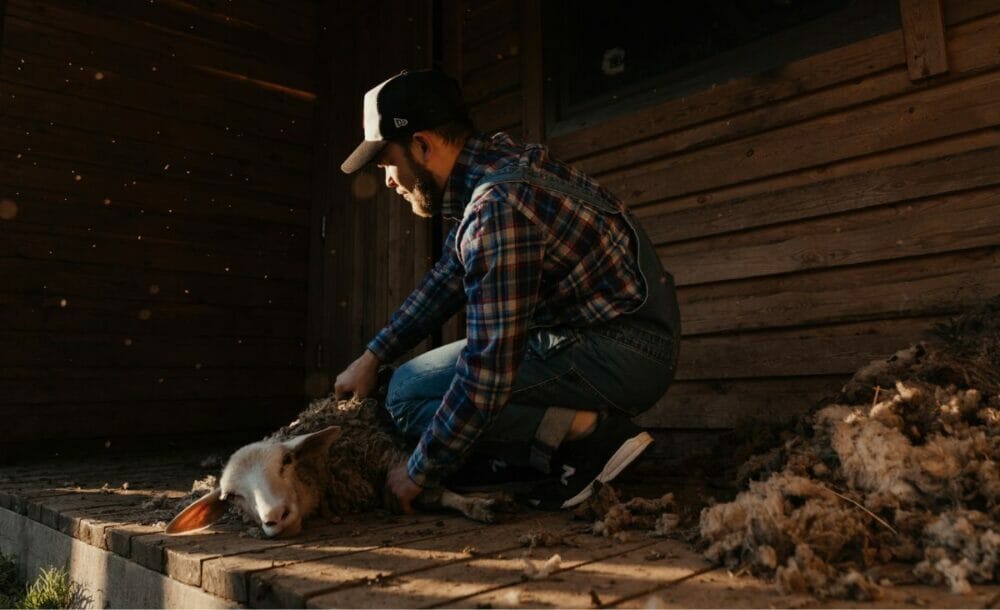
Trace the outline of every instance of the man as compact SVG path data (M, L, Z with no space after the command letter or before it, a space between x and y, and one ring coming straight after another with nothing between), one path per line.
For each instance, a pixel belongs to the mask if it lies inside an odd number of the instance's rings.
M609 481L643 452L653 438L629 420L654 404L672 381L677 358L680 324L672 276L663 272L651 243L620 201L581 172L550 158L544 146L518 145L502 132L489 138L476 134L464 108L456 82L437 71L402 72L368 91L364 97L364 140L341 167L349 174L373 162L385 171L386 186L401 195L419 216L441 215L459 220L445 240L442 257L357 359L335 379L335 394L366 396L374 389L378 365L395 360L464 306L467 318L466 339L422 354L394 371L385 405L401 433L419 441L409 460L389 473L387 489L406 513L423 488L437 486L452 475L484 484L502 477L551 474L525 495L539 507L571 507L590 497L593 480Z

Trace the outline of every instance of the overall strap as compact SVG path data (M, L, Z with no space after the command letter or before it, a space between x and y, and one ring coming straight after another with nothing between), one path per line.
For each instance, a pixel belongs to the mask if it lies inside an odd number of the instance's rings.
M627 210L619 209L617 205L602 196L562 178L540 172L521 163L512 168L502 170L486 177L478 183L474 190L470 201L475 201L494 185L505 183L525 183L552 192L560 193L602 213L621 215L631 230L635 240L637 262L645 293L641 304L627 315L651 321L667 327L678 335L680 331L680 321L673 276L664 270L652 242L645 231Z
M582 202L603 212L610 213L620 213L619 209L605 198L590 191L565 179L539 172L527 166L519 165L511 169L505 169L486 177L478 183L472 194L471 201L475 201L490 188L496 184L522 182L552 192L557 192Z

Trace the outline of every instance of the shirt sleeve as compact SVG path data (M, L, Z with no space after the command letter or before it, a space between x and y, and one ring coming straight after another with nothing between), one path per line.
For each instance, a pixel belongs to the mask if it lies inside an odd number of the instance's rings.
M529 323L537 301L545 246L544 232L518 210L516 202L507 200L504 186L496 186L485 194L461 224L459 250L465 273L464 284L467 301L467 344L460 354L454 379L429 427L422 436L408 463L408 474L412 480L422 486L438 486L443 477L461 465L467 452L493 421L508 401L518 369L526 351Z
M447 234L442 256L394 314L386 326L370 341L367 347L383 364L394 360L416 345L429 334L431 330L457 312L465 301L462 278L463 272L455 247L458 224Z

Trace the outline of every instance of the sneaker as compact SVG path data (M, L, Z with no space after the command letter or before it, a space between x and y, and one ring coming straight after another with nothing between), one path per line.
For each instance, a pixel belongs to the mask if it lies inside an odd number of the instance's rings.
M591 496L594 482L608 483L615 478L628 466L638 458L653 440L652 436L623 416L605 416L599 421L595 430L582 439L564 442L558 452L553 464L554 482L537 486L528 496L529 502L538 507L550 509L575 507Z
M457 492L484 491L507 491L513 493L527 491L549 476L529 467L513 465L502 459L473 453L458 471L452 474L446 482L448 488Z

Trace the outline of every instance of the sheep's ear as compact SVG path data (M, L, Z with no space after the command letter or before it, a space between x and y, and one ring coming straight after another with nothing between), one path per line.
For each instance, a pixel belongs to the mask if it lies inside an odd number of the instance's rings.
M298 458L311 454L325 455L331 444L337 440L342 434L342 429L338 426L331 426L313 433L301 435L288 440L284 443L287 448L295 453Z
M165 530L167 534L178 534L191 532L202 529L219 520L227 511L229 503L221 497L221 489L217 487L187 507L168 524Z

